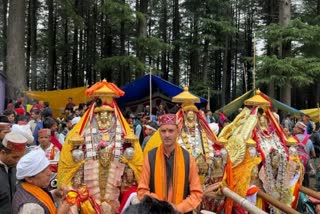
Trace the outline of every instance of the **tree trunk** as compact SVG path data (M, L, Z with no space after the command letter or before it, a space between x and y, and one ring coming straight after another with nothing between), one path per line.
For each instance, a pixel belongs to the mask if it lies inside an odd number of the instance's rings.
M160 27L161 35L163 42L167 43L167 24L168 20L167 13L167 0L162 0L161 2L163 3L161 4L162 10L162 15L160 19ZM161 71L164 79L168 80L170 78L168 78L169 76L167 66L167 50L162 50L161 55Z
M49 90L53 90L54 86L54 80L55 62L55 55L54 57L55 48L54 43L55 45L54 26L54 13L53 0L47 0L48 10L48 54L48 76L47 89Z
M78 69L76 72L75 81L76 79L76 87L80 86L80 81L84 80L83 79L84 73L84 69L86 69L86 65L88 60L88 55L86 55L86 51L88 48L85 41L86 41L87 37L86 33L88 32L83 29L79 29L78 49L78 56L79 54L78 61L78 66L77 64ZM91 76L92 72L90 70L86 72L89 74L87 75ZM85 59L87 60L84 60Z
M79 31L78 27L76 23L74 23L73 41L72 54L72 60L71 77L71 87L76 87L77 83L77 79L78 63L78 31ZM79 0L75 0L75 2L74 6L77 10L79 6Z
M30 0L30 5L31 17L30 22L31 20L31 90L37 90L37 15L38 1L36 0Z
M246 23L245 27L245 31L246 39L245 37L246 43L246 49L245 56L253 58L254 51L253 50L253 32L252 34L253 28L253 22L254 24L253 14L251 8L248 8L247 13ZM247 72L245 77L247 81L247 83L246 81L247 87L243 87L246 89L244 91L248 90L252 88L256 87L256 85L253 85L253 72L257 72L255 71L253 71L253 63L257 63L255 62L249 62L246 60L245 64L245 68Z
M221 106L224 106L226 103L227 95L228 87L229 89L227 82L228 82L227 78L228 74L228 61L229 55L228 57L229 49L229 36L226 36L225 41L224 51L223 58L223 71L222 82L221 99Z
M172 36L173 40L172 42L174 46L172 54L173 66L173 83L177 85L181 84L180 83L179 79L180 73L180 46L179 42L180 38L180 19L179 4L179 0L174 0L173 15L173 23Z
M2 42L0 48L1 46L2 52L2 57L4 57L0 60L3 62L3 71L6 72L7 68L7 59L6 61L7 53L7 26L8 4L8 0L2 0L3 4L2 13L2 33L1 31L3 41Z
M120 24L120 55L124 57L125 55L126 57L125 45L126 37L125 26L125 22L122 20ZM120 65L120 82L119 80L120 85L125 85L128 80L129 82L129 77L131 72L129 71L130 70L126 71L126 65ZM122 4L124 5L126 4L126 0L122 0Z
M279 21L280 25L284 27L284 28L287 27L290 21L291 17L291 0L280 0L279 5ZM285 85L281 87L280 94L280 100L288 105L291 105L291 85L290 81L287 81ZM291 42L289 41L290 42L283 43L280 48L279 53L280 58L285 58L291 55Z
M29 88L30 70L31 48L31 12L32 14L31 9L32 0L29 0L29 1L27 9L27 25L26 34L27 32L26 39L26 74L26 79L27 87Z
M203 69L203 73L202 71L203 75L202 80L205 86L207 86L208 82L208 63L209 53L208 49L209 47L209 43L208 39L205 39L203 51L203 64L202 62Z
M25 60L24 36L25 36L25 0L11 0L9 8L9 15L7 43L7 68L6 72L7 76L8 94L8 98L14 99L22 95L22 92L27 89L26 83Z
M87 10L86 14L87 14L88 25L86 31L87 31L86 34L86 52L85 50L86 57L85 66L87 74L90 76L92 75L92 53L94 48L92 45L92 43L94 35L94 21L90 11L91 11L91 6L89 5L87 5Z
M64 47L63 45L62 66L61 64L62 81L61 86L62 84L62 89L64 89L68 87L69 79L69 47L70 49L68 34L69 36L68 18L69 17L65 16L63 18L63 23L64 29L63 27L64 32L63 41Z
M97 38L97 29L98 15L98 11L97 4L95 1L94 5L93 20L93 30L92 41L92 45L93 47L91 51L92 56L92 62L91 60L92 66L92 74L90 76L92 77L95 72L96 74L96 69L94 65L96 64L97 60L96 54Z
M192 46L190 52L190 80L189 84L191 85L199 80L199 78L201 75L199 73L199 17L196 11L194 13L193 20L193 24L192 28L191 28L193 32L192 39Z
M79 30L78 51L78 56L79 54L78 61L78 69L76 72L75 80L76 84L76 88L83 85L84 75L84 71L86 68L86 64L89 63L90 59L86 53L86 48L88 48L88 45L86 45L85 46L87 37L88 29L81 29ZM80 4L78 6L79 15L85 18L83 19L89 20L88 16L89 17L91 5L91 1L86 1L80 0ZM87 72L91 77L92 72L93 71L89 70ZM92 27L87 21L87 28L91 28ZM84 11L87 10L86 12Z
M139 2L136 6L138 11L142 14L143 14L143 17L139 17L138 19L137 26L137 38L139 39L143 39L147 37L147 14L148 4L148 0L137 0L137 2ZM139 44L138 46L137 44L137 51L136 49L137 54L137 58L143 63L145 63L146 56L144 52L143 50L142 52L143 46ZM137 71L136 74L137 77L144 75L144 71Z
M277 13L279 6L279 1L277 0L268 0L267 6L268 4L267 12L268 14L267 19L267 23L265 24L269 25L277 22ZM267 94L271 97L275 97L275 86L274 81L270 81L270 82L267 87ZM269 55L276 54L276 50L272 49L271 46L267 40L267 55ZM269 71L269 73L272 73L274 71Z
M320 101L320 78L318 75L318 81L316 81L316 90L317 98L316 96L317 105L319 105ZM319 16L320 14L320 0L318 0L317 3L317 14L315 15Z
M222 74L223 70L223 62L222 58L223 54L222 55L222 50L216 50L214 53L214 61L216 62L215 65L215 78L214 76L215 81L213 84L215 88L215 90L220 91L221 91L222 94L223 87L223 78ZM216 103L218 107L223 106L221 101L224 96L222 98L222 95L218 95L220 96L217 96L217 101Z

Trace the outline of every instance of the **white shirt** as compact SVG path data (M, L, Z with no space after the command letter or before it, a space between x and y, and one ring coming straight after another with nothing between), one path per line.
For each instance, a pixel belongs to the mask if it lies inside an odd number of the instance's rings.
M26 203L22 205L19 210L18 214L45 214L45 210L39 205L35 203Z

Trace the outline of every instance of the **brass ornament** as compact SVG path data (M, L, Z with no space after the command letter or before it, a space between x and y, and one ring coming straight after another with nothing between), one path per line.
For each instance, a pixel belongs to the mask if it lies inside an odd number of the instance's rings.
M232 163L232 167L235 167L241 163L244 159L246 150L246 145L245 141L242 136L236 135L238 136L231 136L228 141L228 142L225 146L225 147L228 152L230 159Z

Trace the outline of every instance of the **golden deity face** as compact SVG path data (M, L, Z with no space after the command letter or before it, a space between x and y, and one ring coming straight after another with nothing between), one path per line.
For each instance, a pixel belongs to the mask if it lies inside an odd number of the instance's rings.
M223 167L222 166L222 161L223 163L222 158L221 156L218 156L214 158L214 162L212 163L214 163L214 167L217 168Z
M98 122L98 125L100 129L106 129L111 127L111 122L113 114L113 112L107 111L102 111L97 115L95 117Z
M212 177L216 178L224 176L223 175L223 157L221 156L215 156L213 160L212 175Z
M106 123L109 119L109 112L105 111L104 111L100 113L100 120L102 123Z
M194 112L190 110L189 112L188 110L186 117L188 121L194 121L195 119L195 113Z
M280 157L278 153L277 152L273 152L271 155L271 164L273 168L277 168L279 164L280 160Z
M127 183L132 183L134 180L134 175L133 170L129 168L129 169L126 170L126 175Z
M208 171L209 166L208 165L206 162L205 157L204 158L203 154L199 155L196 159L196 162L199 170L199 174L201 175L205 175Z

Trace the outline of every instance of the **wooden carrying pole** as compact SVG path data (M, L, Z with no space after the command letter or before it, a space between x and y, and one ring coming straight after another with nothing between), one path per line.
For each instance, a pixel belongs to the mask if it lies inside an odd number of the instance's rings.
M259 190L257 194L259 195L257 196L259 196L265 200L270 204L287 214L299 214L299 212L288 206L273 198L261 190Z
M266 212L253 205L252 203L239 195L232 191L228 188L223 186L222 191L225 196L230 198L237 203L247 211L251 213L258 214L267 214Z
M299 190L307 195L317 199L320 200L320 193L313 190L309 188L302 186L301 187L300 185Z

